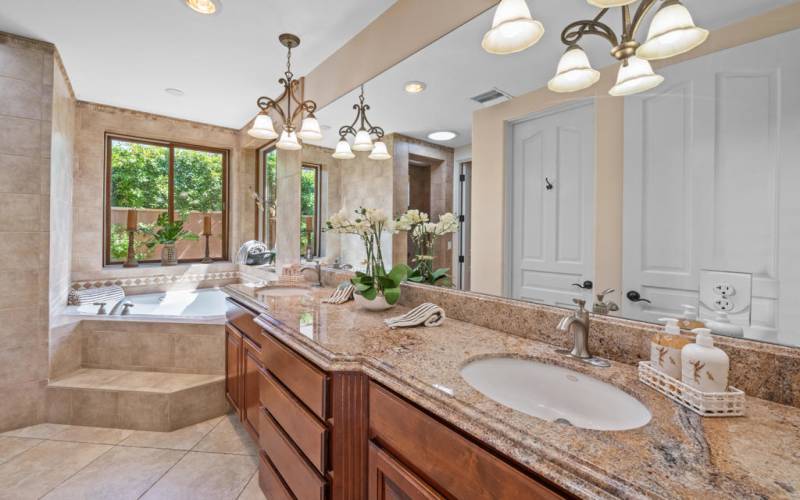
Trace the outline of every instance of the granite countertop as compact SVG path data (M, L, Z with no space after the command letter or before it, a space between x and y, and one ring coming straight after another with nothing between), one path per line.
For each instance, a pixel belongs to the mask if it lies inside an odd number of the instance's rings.
M439 328L387 329L382 320L406 312L402 306L380 313L363 311L352 302L342 305L321 304L321 300L329 295L332 289L312 289L301 297L271 296L246 285L229 285L224 291L280 324L274 333L279 339L327 370L358 369L457 427L469 433L578 496L596 498L800 498L800 409L747 397L746 417L703 418L676 404L638 381L636 367L613 362L611 368L594 368L554 353L552 345L449 319ZM626 431L594 431L553 423L510 409L482 395L460 378L460 367L474 359L496 356L513 356L561 365L618 386L641 401L650 411L653 419L642 428Z

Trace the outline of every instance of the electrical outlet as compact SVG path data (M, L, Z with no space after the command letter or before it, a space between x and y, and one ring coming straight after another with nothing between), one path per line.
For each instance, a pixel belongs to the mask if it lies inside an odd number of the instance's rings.
M724 297L717 297L714 301L714 306L720 311L731 311L734 306L733 302L728 299Z
M730 297L735 295L735 288L731 284L724 282L716 283L713 288L714 294L723 297Z

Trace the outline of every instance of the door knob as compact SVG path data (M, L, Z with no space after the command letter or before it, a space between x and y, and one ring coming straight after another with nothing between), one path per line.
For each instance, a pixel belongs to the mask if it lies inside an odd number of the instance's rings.
M634 290L627 292L626 296L630 301L635 302L644 302L649 304L653 303L649 300L641 297L640 293Z
M592 290L593 286L593 282L589 280L587 280L582 283L573 283L572 285L585 290Z

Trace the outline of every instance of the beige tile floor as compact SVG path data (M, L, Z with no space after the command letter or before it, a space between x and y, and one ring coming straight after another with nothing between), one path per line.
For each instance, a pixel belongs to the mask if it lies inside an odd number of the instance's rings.
M52 424L41 424L0 434L0 499L19 500L44 498L50 500L154 499L263 500L257 477L257 449L235 415L227 415L171 432L152 432Z

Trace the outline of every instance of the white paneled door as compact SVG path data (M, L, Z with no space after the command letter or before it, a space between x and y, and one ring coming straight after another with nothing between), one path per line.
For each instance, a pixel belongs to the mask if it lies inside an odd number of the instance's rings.
M747 321L746 336L779 341L779 325L797 325L800 315L800 180L800 59L793 48L800 45L800 31L788 33L661 69L667 81L653 93L625 98L624 250L623 282L626 292L635 291L652 304L623 299L623 316L650 321L679 314L681 303L695 304L708 315L714 312L714 305L699 301L702 272L746 273L752 276L752 304L740 304L745 311L736 311ZM712 281L704 281L702 286L715 286Z
M550 305L574 307L571 299L582 294L591 299L591 292L582 290L572 285L592 279L593 269L594 131L595 124L593 104L583 104L548 113L514 124L512 134L511 189L511 265L509 270L512 297Z

